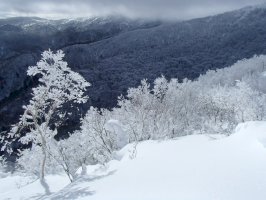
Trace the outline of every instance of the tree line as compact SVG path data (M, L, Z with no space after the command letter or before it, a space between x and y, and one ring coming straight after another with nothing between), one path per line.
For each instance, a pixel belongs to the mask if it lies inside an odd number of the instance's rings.
M29 67L27 72L28 76L37 76L40 84L32 90L32 98L27 106L23 106L24 112L21 116L18 123L14 125L7 135L1 135L3 146L2 151L12 152L12 142L18 139L21 143L30 145L31 147L20 151L16 164L17 168L31 174L37 175L43 181L46 174L64 171L72 182L77 176L77 170L82 167L82 174L86 173L86 165L103 164L114 158L115 152L130 143L136 143L145 140L157 140L168 139L193 134L221 134L230 135L237 124L247 121L265 120L266 114L266 56L255 56L249 60L244 59L227 68L216 70L211 70L194 81L189 80L167 79L163 76L156 79L152 85L145 78L137 88L128 88L127 95L118 97L118 106L112 109L100 109L91 107L81 121L81 128L75 131L66 139L56 140L57 131L63 122L72 114L61 107L65 105L75 107L75 104L85 103L89 98L84 93L90 85L80 74L73 72L64 60L64 54L61 50L54 53L50 50L42 52L42 59L34 66ZM2 157L0 161L4 165L6 160Z

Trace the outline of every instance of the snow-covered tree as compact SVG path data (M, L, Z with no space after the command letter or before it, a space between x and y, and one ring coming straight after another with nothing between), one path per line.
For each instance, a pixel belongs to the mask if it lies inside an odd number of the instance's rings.
M119 108L113 109L112 118L116 119L122 123L130 137L130 141L139 141L149 139L159 139L179 136L194 133L221 133L226 134L230 133L237 124L243 122L253 120L261 120L265 119L266 95L260 89L265 81L263 67L260 62L261 57L256 57L249 60L244 60L229 68L216 71L209 71L206 75L199 78L199 80L191 81L186 79L181 82L175 79L168 81L163 77L157 78L154 82L153 89L144 79L138 88L130 88L126 97L120 97L118 102ZM238 75L241 65L245 68ZM239 82L236 78L240 78Z
M6 158L2 156L0 156L0 171L6 164Z
M32 176L33 175L39 177L40 177L40 166L42 165L43 159L43 152L42 147L37 145L33 145L30 149L24 149L23 151L19 151L18 157L16 161L16 168L28 175ZM53 159L54 158L50 156L48 152L47 153L47 157L45 162L46 166L43 170L45 174L52 174L57 173L62 171L62 166L58 165L57 161Z
M155 98L151 93L150 85L147 80L143 80L140 86L136 88L130 88L126 97L120 97L118 103L120 108L115 110L116 115L119 120L124 126L126 130L130 137L130 141L139 141L144 140L151 139L151 128L150 123L152 123L150 120L154 114L154 106L153 106ZM113 118L116 119L116 117Z
M63 113L61 109L64 104L69 102L80 103L84 103L87 101L88 97L84 95L84 92L90 84L79 74L73 71L68 67L67 62L63 61L64 53L60 50L54 53L50 50L43 52L41 60L34 66L29 67L27 73L30 76L39 76L39 84L35 89L33 87L32 98L27 106L23 106L24 112L20 118L19 123L13 126L11 132L9 133L9 137L14 138L20 138L19 140L24 144L32 143L32 147L30 151L34 153L34 151L39 152L41 151L41 166L39 171L41 180L44 178L45 168L47 158L51 152L52 145L50 144L54 143L54 137L57 133L57 129L60 125L60 121L67 117L65 113ZM22 130L26 135L20 134ZM30 160L26 161L30 166Z
M83 92L89 84L79 75L71 71L62 59L64 54L60 51L55 54L49 51L43 53L43 59L34 67L29 67L28 75L39 75L40 86L33 89L33 97L29 104L24 107L25 111L18 124L14 126L10 134L11 137L20 137L20 141L25 144L32 143L32 148L20 152L21 156L18 160L18 164L28 171L39 174L43 178L45 170L51 172L60 168L64 170L72 182L76 178L78 169L82 167L82 173L86 173L86 165L99 163L103 164L112 159L115 151L120 149L130 142L136 142L151 139L165 139L195 133L215 133L230 134L237 124L245 121L266 119L266 92L264 88L266 82L264 65L260 65L264 57L255 57L250 60L244 60L228 68L208 72L197 80L192 81L185 79L181 82L176 79L167 80L164 76L157 78L151 86L146 79L137 88L129 88L127 96L120 96L118 100L118 107L111 110L90 108L81 122L81 127L66 139L58 141L54 140L60 121L68 116L61 112L63 105L68 102L84 103L87 99ZM50 167L45 169L45 163L49 163ZM21 129L27 135L20 135ZM27 166L30 159L32 166ZM41 165L41 171L37 168Z
M103 163L110 159L112 155L113 151L117 149L117 142L115 133L111 131L106 128L106 125L110 118L111 114L111 112L106 109L101 109L99 110L95 108L91 107L86 114L86 115L83 120L82 118L81 132L80 134L84 136L82 137L87 137L87 146L89 146L89 148L93 156L95 161L102 163Z
M110 120L111 112L105 109L98 109L91 107L87 112L85 116L82 120L81 130L76 131L72 134L66 139L58 141L56 147L52 149L56 151L53 154L54 158L64 170L67 174L71 181L73 181L77 175L77 170L82 167L82 174L86 174L86 166L90 164L98 164L96 163L104 164L112 158L113 152L119 148L121 148L128 143L126 136L118 122L114 120Z

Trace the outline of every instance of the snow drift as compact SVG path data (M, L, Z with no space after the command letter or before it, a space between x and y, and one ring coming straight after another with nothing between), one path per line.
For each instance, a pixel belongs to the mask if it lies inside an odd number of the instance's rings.
M74 182L68 185L66 177L62 175L48 176L47 181L52 193L51 195L45 195L44 190L38 180L32 183L21 183L23 177L16 175L3 176L0 180L0 199L73 199L108 200L112 199L117 200L164 200L162 199L173 200L179 199L186 200L211 200L215 199L224 200L252 200L250 199L262 200L266 199L266 122L248 122L239 125L231 136L228 137L216 135L195 135L180 137L177 139L165 141L147 141L140 143L134 148L133 144L128 145L116 154L118 159L110 162L105 166L96 165L94 166L88 166L88 176L81 176Z

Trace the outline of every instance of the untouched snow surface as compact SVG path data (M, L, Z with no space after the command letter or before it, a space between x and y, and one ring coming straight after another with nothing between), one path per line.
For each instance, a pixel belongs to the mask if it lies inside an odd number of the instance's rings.
M45 196L43 188L38 180L31 183L30 179L16 175L11 175L0 178L0 199L72 199L105 200L220 200L266 200L266 122L251 122L240 124L236 129L235 133L228 137L219 137L211 135L195 135L182 137L174 140L164 141L148 141L138 144L135 151L132 145L128 145L116 154L117 160L112 161L106 166L88 166L88 175L77 179L73 184L69 184L67 179L64 175L48 176L47 180L52 194Z

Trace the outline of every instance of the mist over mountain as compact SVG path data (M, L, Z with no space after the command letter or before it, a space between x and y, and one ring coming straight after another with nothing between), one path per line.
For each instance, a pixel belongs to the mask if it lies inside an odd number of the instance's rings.
M80 115L84 114L90 105L108 108L116 106L118 96L126 93L127 89L138 85L142 79L147 78L150 83L158 76L163 75L167 78L176 78L181 79L185 78L194 79L208 70L226 67L243 58L249 58L256 54L266 54L266 7L249 7L243 9L214 16L178 22L174 22L139 20L134 20L121 17L115 17L65 20L49 20L38 18L9 18L0 20L0 132L8 130L11 124L16 122L22 112L22 105L26 104L30 98L31 89L37 81L26 77L26 69L31 65L35 65L40 58L40 53L49 48L53 50L62 49L66 55L66 60L71 68L86 78L92 85L87 92L91 100L81 107L66 123L63 131L72 131L79 123Z

